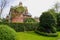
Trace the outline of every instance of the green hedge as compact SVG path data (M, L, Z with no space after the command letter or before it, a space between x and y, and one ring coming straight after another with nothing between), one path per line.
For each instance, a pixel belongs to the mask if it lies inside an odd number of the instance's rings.
M38 27L38 23L0 23L1 24L9 25L10 27L14 29L18 32L23 31L33 31L37 28L35 27Z
M35 32L41 35L51 37L55 37L59 35L56 33L47 33L41 32L36 30Z
M6 25L0 25L0 40L16 40L16 34L15 30L14 30L8 26Z

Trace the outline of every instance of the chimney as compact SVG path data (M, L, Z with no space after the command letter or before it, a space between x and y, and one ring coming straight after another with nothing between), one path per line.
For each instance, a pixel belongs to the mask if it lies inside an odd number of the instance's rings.
M21 3L20 1L19 6L23 6L22 1Z

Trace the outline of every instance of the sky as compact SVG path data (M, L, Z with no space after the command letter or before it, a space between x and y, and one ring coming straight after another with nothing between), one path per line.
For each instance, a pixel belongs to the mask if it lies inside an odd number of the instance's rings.
M36 17L35 16L39 17L42 13L43 12L48 10L49 9L53 8L55 4L57 1L60 2L60 0L6 0L8 1L8 5L7 3L3 10L2 15L1 17L4 18L8 15L10 10L11 6L15 6L19 4L19 2L22 2L23 4L23 6L27 6L29 13L31 13L32 17ZM1 2L0 1L0 3L1 3Z

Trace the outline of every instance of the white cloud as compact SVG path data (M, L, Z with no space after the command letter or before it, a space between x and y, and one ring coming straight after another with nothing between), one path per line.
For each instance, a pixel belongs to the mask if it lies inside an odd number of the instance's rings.
M41 14L41 12L45 11L53 7L56 2L56 0L29 0L28 4L29 2L29 6L27 7L29 7L29 11L31 11L31 14L34 16L40 16Z
M14 3L11 3L12 5L17 5L19 2L22 1L24 5L27 6L29 11L32 14L32 16L38 16L39 17L43 11L45 11L53 7L55 3L57 2L57 0L15 0L15 1L10 1ZM7 7L5 11L7 11L8 9ZM8 7L8 6L7 6ZM5 14L6 14L6 13Z

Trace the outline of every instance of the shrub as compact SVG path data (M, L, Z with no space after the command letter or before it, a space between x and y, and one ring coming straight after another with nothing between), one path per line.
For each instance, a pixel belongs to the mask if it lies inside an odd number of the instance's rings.
M0 25L0 40L16 40L15 36L16 32L8 26L6 25Z
M11 23L8 25L17 31L17 32L24 31L34 31L35 29L38 25L38 23Z
M27 18L23 21L26 23L30 23L37 22L35 19L31 18Z
M40 16L39 21L40 19L39 27L37 29L38 32L41 33L39 32L50 33L56 33L56 27L55 29L56 24L56 20L54 16L53 17L52 13L48 12L42 12L44 13ZM49 35L50 34L48 34L48 35Z
M40 16L40 20L39 18L40 22L40 24L43 26L55 26L56 22L56 21L53 15L49 12L45 12Z
M59 32L60 30L60 13L57 13L57 27L56 27Z
M21 32L26 31L35 31L35 30L38 26L39 23L0 23L0 25L3 24L9 25L11 28L15 29L15 31L19 32L23 31Z
M47 33L38 31L34 31L37 33L41 35L50 37L54 37L58 36L57 33Z

